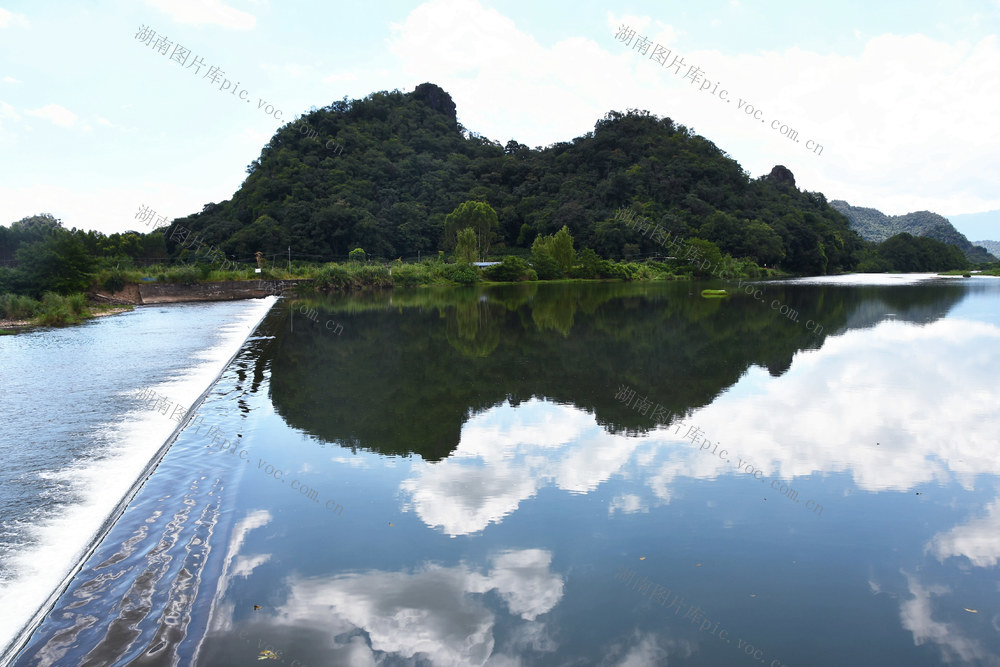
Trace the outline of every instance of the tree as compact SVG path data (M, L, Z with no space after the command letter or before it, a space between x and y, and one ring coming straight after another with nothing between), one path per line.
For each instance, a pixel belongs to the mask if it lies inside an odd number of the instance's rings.
M742 241L735 251L722 247L737 256L756 258L757 262L766 265L776 265L784 259L785 253L783 248L782 239L772 228L762 221L755 219L747 224L744 228L744 232Z
M565 224L551 239L549 243L549 250L551 255L558 265L560 270L564 274L569 273L575 261L576 253L573 247L573 238Z
M544 280L551 280L561 277L559 264L552 255L551 248L553 236L538 235L535 239L532 245L531 254L531 265L535 270L539 279Z
M682 268L689 270L696 276L704 277L712 275L713 267L717 266L722 260L722 256L718 247L710 241L696 238L685 239L682 251L679 255L682 259Z
M38 215L26 217L12 223L10 227L12 231L19 231L39 234L63 229L62 222L47 212Z
M572 268L571 276L575 278L583 278L585 279L602 277L607 264L606 260L601 260L595 252L589 248L583 248L577 255L577 264Z
M50 234L46 239L20 246L16 254L19 268L28 286L27 291L36 297L47 291L52 291L62 294L84 291L90 284L89 272L93 265L93 260L87 254L81 241L71 233L64 230Z
M477 238L473 228L465 228L458 231L455 254L456 262L468 265L475 261L477 256Z
M473 230L475 238L477 256L481 259L485 259L488 254L493 234L493 229L498 226L498 218L496 212L488 203L480 201L467 201L458 206L445 218L446 236L450 238L461 230L468 228Z
M350 261L354 261L363 262L367 256L365 252L362 248L358 247L351 250L348 255Z

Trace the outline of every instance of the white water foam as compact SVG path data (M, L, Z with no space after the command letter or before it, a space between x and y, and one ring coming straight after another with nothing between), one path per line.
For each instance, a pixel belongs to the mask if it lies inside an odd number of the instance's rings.
M61 504L57 515L49 517L29 530L31 545L11 558L9 564L15 574L15 579L0 586L0 651L11 643L82 559L104 523L142 474L146 467L178 425L178 421L151 409L143 408L120 416L116 422L106 425L101 436L109 445L87 460L59 471L44 474L49 478L67 481L78 504ZM247 310L220 329L221 338L217 344L193 356L191 366L185 369L182 377L172 378L149 388L178 404L188 408L213 383L275 301L276 297L271 296L247 303Z

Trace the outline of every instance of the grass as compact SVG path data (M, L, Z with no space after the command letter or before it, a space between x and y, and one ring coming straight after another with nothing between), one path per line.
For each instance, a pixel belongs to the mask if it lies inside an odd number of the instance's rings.
M426 258L419 262L348 261L319 264L294 263L290 271L281 265L267 266L259 275L251 269L216 271L207 265L155 266L144 269L125 269L118 272L127 283L141 283L143 278L154 277L157 281L189 284L205 281L252 280L311 280L313 289L320 291L344 291L442 285L466 285L483 282L493 284L497 282L489 279L487 272L465 265L446 263L437 258ZM691 273L668 263L653 261L624 261L602 260L601 275L591 275L579 265L573 268L569 278L558 278L557 281L581 281L615 279L630 281L650 281L692 279ZM758 267L748 260L734 260L727 257L725 267L730 274L745 277L777 277L781 272ZM117 281L118 277L107 271L99 273L94 283L101 284L107 281ZM525 282L526 274L517 282Z
M946 276L956 276L971 277L970 269L955 269L950 271L940 272L937 275ZM977 275L1000 276L1000 266L995 266L982 269Z
M0 318L16 320L29 320L37 315L40 309L40 303L32 298L25 296L7 293L5 294L0 294Z
M77 323L97 316L96 313L120 309L120 306L91 305L84 294L80 293L65 296L50 292L46 292L39 301L27 296L8 294L0 294L0 318L23 321L38 326L63 326Z

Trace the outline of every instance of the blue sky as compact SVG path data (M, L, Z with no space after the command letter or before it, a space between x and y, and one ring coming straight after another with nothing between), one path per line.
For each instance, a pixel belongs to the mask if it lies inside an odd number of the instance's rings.
M642 108L684 124L713 141L755 177L782 163L794 173L799 187L893 214L925 209L948 215L1000 209L1000 126L995 119L1000 100L1000 0L805 3L734 0L692 3L507 0L439 0L366 3L250 0L92 0L88 2L0 2L0 225L43 211L61 218L65 225L110 232L143 227L133 219L142 204L171 219L231 197L274 130L304 110L380 90L409 90L428 80L451 93L464 127L505 144L511 137L534 148L588 133L606 111ZM685 60L679 75L614 38L623 23ZM134 38L143 25L204 61L201 71L180 65ZM219 66L244 100L203 78L209 66ZM694 84L682 77L693 64L704 77ZM782 124L798 132L798 144L779 133ZM1000 237L1000 230L988 235L981 225L971 240ZM699 92L706 78L714 87Z

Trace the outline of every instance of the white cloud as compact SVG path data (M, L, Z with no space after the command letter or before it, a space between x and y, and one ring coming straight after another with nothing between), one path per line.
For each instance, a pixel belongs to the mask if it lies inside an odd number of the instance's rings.
M464 125L503 143L515 133L517 127L526 128L517 139L529 145L544 144L586 133L606 110L596 101L593 90L605 73L610 77L610 63L589 39L575 38L545 48L530 35L518 29L511 19L472 0L431 0L413 10L402 24L392 24L389 49L399 60L398 68L412 77L414 84L430 81L439 84L452 95L456 103L460 120ZM527 99L533 100L531 105L522 104Z
M234 627L235 603L226 600L226 594L235 577L245 578L250 576L255 568L270 561L271 554L244 555L240 553L249 534L258 529L268 526L274 519L268 510L252 510L236 522L228 543L223 561L223 570L209 606L209 625L212 630L218 632L230 631Z
M620 511L625 514L642 513L648 513L649 508L638 495L632 494L621 494L613 499L609 506L609 515L613 515L616 511Z
M347 664L345 652L348 648L355 652L355 664L365 664L372 651L384 652L403 659L423 657L436 665L484 665L491 657L495 643L492 631L497 618L484 603L483 596L495 590L513 616L531 623L540 615L552 610L562 599L564 584L561 576L550 571L551 552L539 549L503 551L492 558L492 567L485 575L464 565L450 567L428 564L413 573L379 571L307 578L290 576L286 602L276 610L273 622L296 628L315 627L332 636L362 629L371 640L371 648L363 652L360 646L334 646L330 656L331 664Z
M927 547L941 561L953 556L965 556L974 565L980 567L993 567L1000 561L1000 499L997 499L987 507L986 516L974 519L963 525L957 526L946 532L936 535Z
M58 126L66 128L73 127L77 120L77 115L62 106L55 104L48 104L41 108L30 110L25 110L25 115L46 119Z
M345 81L354 81L358 79L358 75L352 71L347 73L333 74L323 78L322 81L325 83L333 83Z
M919 326L895 320L827 339L822 349L797 353L788 372L776 379L760 368L750 368L734 389L684 421L701 429L704 438L728 451L727 462L691 444L675 426L658 428L640 437L608 434L587 411L532 398L515 408L506 403L476 415L464 424L458 448L444 461L413 463L410 477L401 483L406 510L413 510L426 524L452 536L471 534L499 522L548 485L573 493L589 493L613 476L631 477L634 462L644 460L639 477L659 502L670 502L673 482L680 478L709 480L737 474L738 458L746 461L772 479L788 480L808 500L808 476L819 473L848 472L858 487L868 492L904 492L930 480L972 487L978 474L1000 475L1000 463L985 444L992 442L996 408L992 389L998 367L988 351L1000 348L1000 327L971 321L944 320ZM988 517L938 538L935 548L940 557L963 554L978 564L1000 558L1000 531L1000 500ZM608 514L649 511L639 494L625 493L611 500ZM821 400L817 400L816 377L825 377ZM833 502L813 497L828 511ZM892 387L892 402L884 401L886 387Z
M741 381L745 390L731 393L693 414L687 422L704 428L708 439L730 450L729 457L740 456L771 477L792 478L816 473L850 472L859 488L872 492L908 490L927 481L957 482L970 489L977 474L1000 474L1000 463L985 444L994 441L996 408L993 387L997 369L996 360L984 351L1000 348L1000 327L950 318L920 326L899 321L884 322L871 330L856 330L827 338L822 349L798 352L788 373L767 383L756 379L768 372L754 367ZM816 377L825 378L822 399L817 401ZM734 467L715 458L713 464L724 470ZM885 401L887 388L891 388L892 401ZM702 455L710 463L714 457Z
M21 81L10 76L4 76L2 80L2 82L6 83L15 84L22 83Z
M12 106L4 102L0 102L0 120L19 120L20 116Z
M635 629L628 638L614 642L608 646L603 657L600 661L600 665L612 665L616 667L654 667L671 664L670 656L673 654L682 659L692 656L698 645L686 640L677 640L652 632L642 632Z
M432 81L453 95L462 125L504 144L511 137L532 146L572 139L593 129L595 121L611 109L643 108L689 126L714 142L754 175L768 173L775 164L788 165L801 187L895 214L923 209L961 213L1000 208L1000 196L993 185L1000 179L1000 129L990 114L1000 103L1000 87L992 85L1000 60L997 38L992 35L976 43L938 41L922 35L863 35L861 52L847 56L793 48L750 55L676 46L681 32L648 16L608 14L606 34L595 40L576 37L541 45L526 27L475 0L431 0L414 9L401 24L392 24L389 51L398 58L398 67L416 82ZM686 64L701 67L705 77L729 92L731 103L723 101L613 39L616 30L625 23L653 41L675 49ZM769 127L774 119L799 133L799 144ZM740 98L763 111L757 120L738 109ZM819 157L806 149L807 139L825 147Z
M942 654L943 661L947 663L957 662L963 664L1000 664L1000 657L986 650L978 640L965 636L957 624L934 620L933 596L941 596L949 592L947 588L940 586L922 586L915 576L904 573L908 582L911 599L902 601L900 607L900 615L903 628L913 634L914 645L920 646L926 643L932 643L937 645Z
M298 64L294 63L284 64L264 63L259 67L264 71L276 73L282 76L288 75L292 78L301 78L313 71L313 66L306 64Z
M168 182L142 183L132 188L110 187L106 188L66 187L39 184L26 187L11 187L0 184L0 225L48 210L62 220L67 228L93 229L107 234L129 230L146 231L150 229L134 218L140 205L148 205L160 215L173 219L201 209L207 201L217 200L208 189L198 190ZM91 217L83 217L80 212L94 211ZM5 111L0 105L0 119Z
M414 510L427 525L441 529L448 535L463 535L476 532L501 521L544 486L552 485L566 492L585 493L592 491L623 468L644 440L606 433L593 415L569 406L533 399L513 408L507 403L477 415L464 424L460 444L447 459L433 463L417 462L412 466L412 476L401 483L401 489L409 498L405 508Z
M29 23L25 15L13 13L0 7L0 28L4 28L12 26L21 27L27 27Z
M146 4L166 13L174 20L181 24L198 25L217 25L227 28L239 30L249 30L254 28L256 24L255 16L224 4L219 0L146 0Z
M649 634L644 636L634 645L629 650L617 667L653 667L656 665L667 664L665 660L667 656L667 652L659 646L655 634Z

